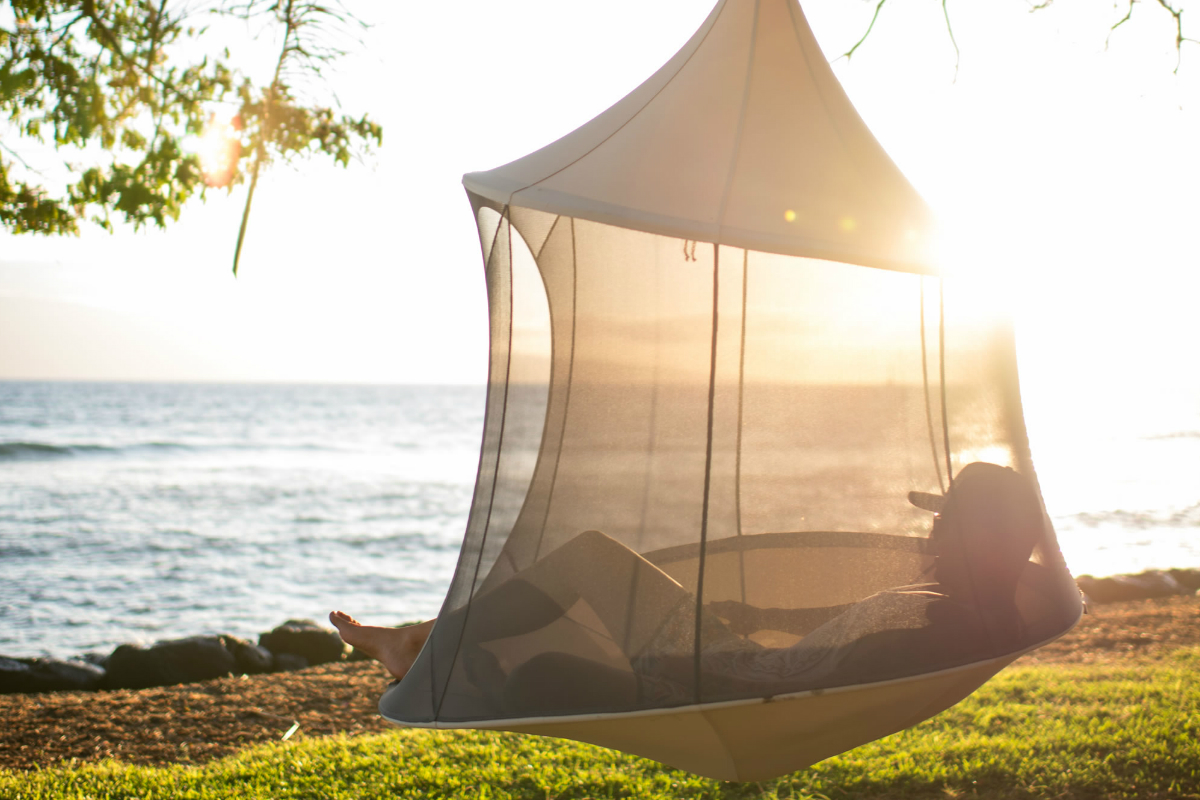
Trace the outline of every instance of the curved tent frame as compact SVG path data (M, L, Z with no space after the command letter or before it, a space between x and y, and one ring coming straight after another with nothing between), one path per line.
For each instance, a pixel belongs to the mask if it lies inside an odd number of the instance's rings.
M984 302L940 280L929 254L935 226L925 204L870 134L835 79L794 0L721 0L693 38L655 75L593 121L527 157L464 179L480 229L491 316L490 376L479 474L460 560L437 625L409 674L380 699L381 714L400 725L442 728L488 728L566 737L622 749L716 778L751 781L779 775L914 724L958 702L1012 660L1071 629L1082 609L1041 504L1023 423L1011 330ZM943 494L972 460L1013 467L1030 481L1038 529L1012 582L991 575L1003 553L985 540L986 553L955 574L929 536L930 515L907 503L909 491ZM782 658L792 665L780 680L741 680L731 664L758 671ZM839 609L829 622L800 630L778 620ZM772 620L736 631L738 608ZM947 613L958 627L953 636L934 635ZM1006 509L983 520L1003 535Z
M576 740L636 754L710 778L729 781L764 781L798 770L871 741L916 725L955 705L1016 659L1061 637L1060 633L1013 654L925 674L865 684L668 708L512 719L498 723L491 721L441 723L388 719L397 724L414 728L499 730Z

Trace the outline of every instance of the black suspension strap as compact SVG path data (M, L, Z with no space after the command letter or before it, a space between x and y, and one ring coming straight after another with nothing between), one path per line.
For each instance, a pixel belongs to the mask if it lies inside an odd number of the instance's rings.
M743 530L740 497L744 394L744 375L747 315L748 277L748 250L743 250L741 323L739 354L738 397L738 412L735 463L735 510L737 535L742 536ZM746 602L746 587L744 550L738 549L741 602Z
M952 490L953 484L953 473L951 463L951 450L948 421L947 390L945 372L945 325L944 302L944 279L939 277L939 374L941 399L943 438L948 485Z
M925 276L920 276L919 280L920 292L920 331L922 372L925 408L932 457L938 479L939 488L944 496L946 487L944 482L933 423L927 364L926 330L925 319L925 297L924 286Z
M701 703L701 647L703 598L706 558L707 533L712 462L716 371L717 359L719 301L719 245L714 243L712 330L708 401L706 457L699 554L698 575L696 594L694 640L694 694L696 703Z

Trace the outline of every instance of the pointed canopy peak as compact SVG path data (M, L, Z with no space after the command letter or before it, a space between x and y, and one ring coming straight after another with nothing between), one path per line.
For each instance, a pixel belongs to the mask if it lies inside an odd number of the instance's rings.
M680 238L919 273L935 273L929 254L934 222L927 206L883 150L854 109L823 56L796 0L721 0L697 32L665 66L619 102L583 126L538 151L496 169L465 175L465 188L496 203L516 205Z

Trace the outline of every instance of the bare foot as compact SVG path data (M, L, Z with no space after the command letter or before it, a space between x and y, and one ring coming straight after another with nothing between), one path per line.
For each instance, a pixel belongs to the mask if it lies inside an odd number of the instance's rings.
M397 680L402 679L411 667L429 635L436 620L429 621L400 628L369 626L362 625L344 612L334 611L329 614L330 621L337 629L343 641L381 662Z

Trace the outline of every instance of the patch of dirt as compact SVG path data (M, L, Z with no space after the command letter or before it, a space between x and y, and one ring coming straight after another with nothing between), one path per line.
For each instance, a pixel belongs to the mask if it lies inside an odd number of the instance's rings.
M1200 645L1200 596L1176 596L1091 606L1075 628L1064 637L1016 661L1020 665L1080 664L1101 664L1132 660L1157 660L1180 648Z
M351 662L320 666L297 672L229 678L182 686L132 691L0 696L0 768L20 770L61 764L71 759L88 762L110 757L134 764L201 763L226 756L250 745L279 740L295 721L301 725L294 737L375 732L392 728L377 713L376 702L390 679L376 662ZM1071 633L1016 662L1023 665L1096 664L1157 660L1180 648L1200 645L1200 597L1174 597L1095 606Z
M179 686L139 690L0 695L0 768L19 770L56 765L71 759L89 762L111 757L132 764L201 763L227 756L249 745L279 740L296 721L301 725L291 738L384 731L394 727L379 716L375 704L391 678L378 662L362 661L323 665L295 672L227 678Z

